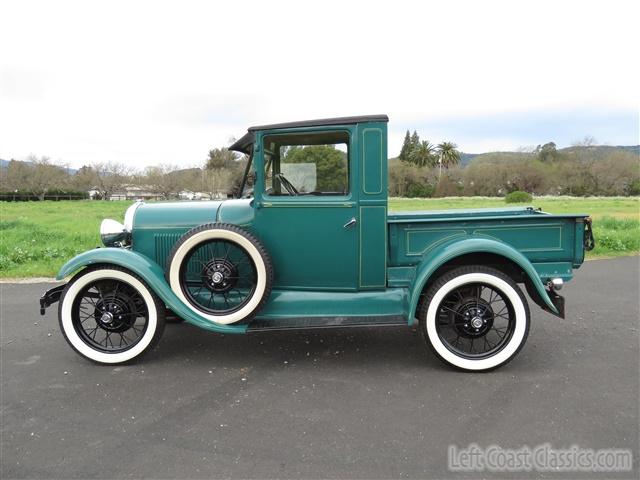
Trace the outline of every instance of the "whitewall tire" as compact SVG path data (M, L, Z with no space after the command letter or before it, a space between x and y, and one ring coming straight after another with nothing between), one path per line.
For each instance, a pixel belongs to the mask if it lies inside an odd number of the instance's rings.
M207 224L195 228L186 233L174 246L169 256L167 272L167 278L172 290L185 305L199 315L213 323L222 324L230 324L249 319L261 308L270 295L273 278L273 268L269 257L264 247L253 235L237 226L226 224Z
M510 361L524 345L529 332L530 314L526 299L517 284L508 276L497 270L481 266L465 266L449 271L434 281L427 291L418 315L425 339L432 350L443 362L460 369L470 371L488 371L503 365Z
M163 333L165 322L165 306L138 276L117 266L88 267L76 275L66 286L59 303L59 324L64 337L71 347L79 354L85 358L100 364L119 364L128 362L139 357L150 350L156 345Z

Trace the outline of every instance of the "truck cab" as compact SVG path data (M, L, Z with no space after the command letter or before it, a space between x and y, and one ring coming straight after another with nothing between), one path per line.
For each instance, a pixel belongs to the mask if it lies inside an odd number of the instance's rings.
M255 172L254 199L255 217L253 225L278 268L274 272L275 288L336 291L355 291L386 288L387 245L387 117L383 115L370 116L268 125L250 128L248 134L230 148L247 153L252 152L253 168Z
M44 294L40 309L60 300L59 321L66 339L78 353L96 362L111 364L126 362L149 350L159 340L167 311L202 329L223 333L243 333L268 330L364 326L419 325L428 346L444 363L468 371L490 370L509 362L523 346L529 332L530 314L523 286L535 304L550 313L564 318L564 299L557 292L583 262L585 250L593 247L590 219L585 214L551 215L531 207L446 211L388 212L387 185L387 115L374 115L313 120L251 127L230 149L247 155L249 159L238 198L221 201L134 204L126 212L124 224L106 219L100 229L105 247L83 253L62 266L58 279L74 274L68 283ZM120 336L121 345L114 345L112 335Z

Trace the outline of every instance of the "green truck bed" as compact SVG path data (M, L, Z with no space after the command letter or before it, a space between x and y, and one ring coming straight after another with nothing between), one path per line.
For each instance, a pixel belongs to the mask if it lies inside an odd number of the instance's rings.
M516 207L512 208L432 211L390 212L388 216L389 242L389 267L415 265L449 242L475 238L487 238L507 244L520 252L531 261L542 276L559 277L568 280L572 277L572 269L580 266L584 259L584 233L586 215L581 214L561 215L552 215L530 207Z

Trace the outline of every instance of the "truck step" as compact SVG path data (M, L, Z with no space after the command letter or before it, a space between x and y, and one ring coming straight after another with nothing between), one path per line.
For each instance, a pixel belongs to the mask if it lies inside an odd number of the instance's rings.
M364 327L387 326L407 326L407 321L403 316L395 315L386 315L384 316L365 316L349 317L345 316L331 317L303 317L271 319L256 319L250 322L247 330L248 332L305 329L341 328Z

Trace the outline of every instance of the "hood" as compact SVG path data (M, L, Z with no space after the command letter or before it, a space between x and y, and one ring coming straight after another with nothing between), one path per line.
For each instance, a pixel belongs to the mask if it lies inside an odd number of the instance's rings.
M144 203L136 209L133 224L133 231L140 229L156 229L160 230L169 228L188 229L203 224L217 222L218 212L223 201L183 201L181 202L170 202Z
M246 227L252 225L254 214L252 206L252 199L229 199L221 201L192 201L144 203L137 207L133 221L133 230L144 229L162 230L167 229L179 229L186 230L202 224L218 222L233 224Z

